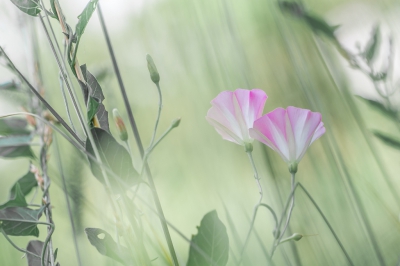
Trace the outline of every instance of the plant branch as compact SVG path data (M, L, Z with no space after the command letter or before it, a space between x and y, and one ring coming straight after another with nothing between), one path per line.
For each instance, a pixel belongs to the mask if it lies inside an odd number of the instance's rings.
M133 114L126 92L115 56L107 30L102 12L100 3L97 4L97 10L107 45L111 58L114 69L116 75L127 112L129 120L141 157L144 158L144 149ZM172 257L174 262L175 266L178 266L179 264L172 241L169 231L161 205L157 191L154 183L150 169L147 163L145 165L145 170L147 174L154 201L159 215L164 234L166 240Z

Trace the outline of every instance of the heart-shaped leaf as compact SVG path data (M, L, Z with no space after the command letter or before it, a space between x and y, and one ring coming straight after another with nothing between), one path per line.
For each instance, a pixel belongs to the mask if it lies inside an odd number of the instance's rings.
M17 6L20 10L29 15L33 16L37 16L41 11L41 7L39 3L39 0L11 0L12 3Z
M187 266L224 266L227 264L229 253L229 240L225 226L219 219L216 211L215 210L208 213L204 216L198 229L198 234L193 236L192 237Z
M32 189L38 185L34 174L30 171L29 170L27 174L26 174L17 181L11 189L10 192L10 199L13 198L16 192L16 186L19 185L21 191L24 196L26 196Z
M99 253L103 255L111 258L119 262L124 265L128 265L127 262L129 262L130 254L129 250L125 247L121 246L118 247L118 245L113 239L110 234L103 230L98 228L86 228L85 231L90 242L97 249Z
M0 205L0 209L3 209L9 207L27 207L27 203L25 199L25 197L21 190L19 183L16 183L15 186L15 194L11 197L9 201L2 205Z
M1 227L7 235L18 236L34 236L39 237L39 231L37 227L37 224L46 206L44 206L37 210L33 210L25 207L11 207L3 209L0 209L0 215Z
M120 191L121 188L128 189L129 187L139 183L139 176L134 168L128 151L113 138L113 136L106 131L100 128L94 128L91 130L93 138L100 155L102 163L109 168L119 177L122 182L110 175L108 177L111 185L115 192ZM98 164L89 159L93 175L101 182L106 185L101 169ZM86 146L86 150L94 156L93 146L88 140Z

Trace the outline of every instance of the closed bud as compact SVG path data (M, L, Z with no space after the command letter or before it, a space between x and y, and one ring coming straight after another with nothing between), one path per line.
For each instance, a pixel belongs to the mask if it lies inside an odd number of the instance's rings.
M248 152L252 152L253 151L253 147L252 143L245 143L245 151Z
M158 84L160 80L160 76L158 72L155 64L152 58L149 54L146 55L147 65L150 74L151 80L156 84Z
M292 238L294 241L298 241L302 239L303 235L302 235L298 233L294 233L292 236Z
M295 174L297 172L298 168L298 163L296 162L292 162L291 164L290 162L288 169L289 167L289 172L293 174Z
M119 133L119 136L122 141L127 141L128 137L128 134L124 123L121 116L120 115L117 109L113 109L113 118L116 126Z
M171 124L171 127L174 128L178 127L180 123L181 119L182 118L178 118L174 120L173 120Z

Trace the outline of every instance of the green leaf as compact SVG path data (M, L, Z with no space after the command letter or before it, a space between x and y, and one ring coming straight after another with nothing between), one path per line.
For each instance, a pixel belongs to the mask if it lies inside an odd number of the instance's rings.
M80 39L83 34L88 23L92 15L96 8L98 1L99 0L90 0L83 11L78 17L79 20L76 26L76 31L75 33L78 39Z
M128 265L130 255L130 251L125 247L122 246L118 247L118 244L115 242L110 234L103 230L98 228L86 228L85 231L90 242L96 248L100 254L111 258L119 262L124 265Z
M108 114L102 102L105 98L101 87L96 78L87 69L86 65L82 65L81 68L84 78L86 82L86 90L88 93L89 101L89 106L88 113L92 116L93 110L90 105L92 104L94 108L95 103L90 103L90 101L94 101L90 98L93 98L98 104L95 114L97 117L99 123L99 127L105 130L110 133L109 127ZM94 115L91 118L93 119Z
M27 122L25 119L15 118L7 118L5 119L0 119L0 135L9 135L18 134L16 135L23 134L29 134L30 132L27 128Z
M21 191L24 196L28 195L33 188L38 186L37 181L34 174L30 171L29 170L27 174L26 174L17 181L11 189L10 192L10 198L13 198L16 192L16 189L17 185L19 186Z
M11 198L9 201L2 205L0 205L0 209L3 209L9 207L27 207L27 203L25 199L25 197L21 190L20 186L17 182L15 185L15 193Z
M39 0L11 0L12 3L17 6L20 10L29 15L33 16L37 16L41 11L41 7L39 3Z
M305 21L315 33L321 33L326 36L332 39L336 40L336 38L334 34L335 30L340 26L332 26L327 23L323 18L313 14L308 13L304 15L304 19Z
M87 112L88 120L90 123L95 116L97 112L99 107L99 103L94 97L90 97L88 105L88 110Z
M14 136L4 137L0 137L0 157L10 158L21 157L26 157L33 158L35 157L30 147L30 143L32 139L32 135L12 135Z
M54 13L55 19L59 20L57 10L55 7L55 0L50 0L50 4L53 15Z
M216 211L215 210L208 213L204 216L198 229L198 234L193 236L192 237L187 266L206 266L210 265L219 266L224 266L227 264L229 253L229 239L224 224L219 219Z
M378 24L377 26L374 27L371 38L368 43L364 52L365 59L366 59L368 63L373 59L376 53L376 49L378 46L378 41L380 29Z
M372 131L374 135L386 144L392 147L392 148L399 149L400 151L400 138L393 136L390 135L386 133L379 131L375 130L373 131Z
M373 109L380 112L382 114L396 121L397 121L397 112L393 110L388 109L381 103L377 101L365 98L360 96L356 96L357 98L361 100L367 104Z
M14 91L18 89L18 87L15 81L11 80L13 81L10 81L0 84L0 90L7 90Z
M123 182L120 182L112 176L107 175L113 189L117 191L121 188L128 189L129 187L139 183L139 176L134 168L128 151L113 138L113 136L106 131L100 128L93 128L91 131L96 145L100 155L102 163L113 171ZM106 185L101 169L98 164L89 159L93 175L101 182ZM88 140L85 147L87 151L94 156L93 146Z
M35 254L40 257L41 257L44 244L44 242L37 240L33 240L29 242L26 249L26 250L31 252L31 253ZM41 266L41 258L36 257L27 253L26 258L27 256L28 266ZM47 254L48 256L47 249L45 253L45 257L46 259L48 257ZM45 263L47 260L45 259Z
M18 236L34 236L39 237L39 231L37 227L37 224L44 210L45 206L37 210L33 210L25 207L11 207L3 209L0 209L0 221L1 221L0 225L7 235Z

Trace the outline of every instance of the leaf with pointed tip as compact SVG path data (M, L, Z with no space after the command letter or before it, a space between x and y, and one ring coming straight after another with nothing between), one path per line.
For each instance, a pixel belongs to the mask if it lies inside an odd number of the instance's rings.
M56 0L50 0L50 4L52 12L55 16L55 19L59 20L58 17L57 8L56 10L54 1Z
M29 134L30 132L27 128L27 122L25 119L15 118L7 118L5 119L0 119L0 135L7 135L18 134L16 135L23 134Z
M359 99L366 103L372 108L377 111L378 111L384 115L396 121L397 121L397 112L392 110L387 109L383 104L377 101L370 99L365 98L361 96L355 96Z
M0 157L10 158L21 157L27 157L34 158L34 155L30 147L30 143L32 139L32 135L11 135L13 136L4 137L0 137Z
M83 34L88 23L92 15L96 8L98 1L99 0L90 0L83 11L78 17L79 20L76 26L76 30L75 34L76 34L78 39L80 39Z
M26 249L26 250L31 252L31 253L35 254L40 257L41 257L44 244L44 242L37 240L33 240L29 242ZM41 258L36 257L28 253L27 254L27 258L28 266L41 266ZM45 258L49 257L46 255L48 254L46 250L45 254ZM46 263L46 258L45 261Z
M87 114L89 123L91 123L92 120L95 116L99 107L99 103L94 97L90 97L89 101L88 106Z
M305 21L315 33L321 33L330 38L336 40L336 36L334 34L335 30L340 26L332 26L327 23L323 18L313 14L308 13L304 15L304 19Z
M100 254L111 258L119 262L124 265L128 265L130 254L129 250L125 247L122 246L118 247L118 244L115 242L110 234L103 230L98 228L86 228L85 231L90 242L96 248ZM102 236L99 235L104 235L104 237Z
M3 209L9 207L27 207L27 203L25 199L25 197L21 190L20 186L17 182L15 185L15 193L13 197L8 201L2 205L0 205L0 209Z
M11 207L3 209L0 209L0 221L2 222L0 225L1 227L7 235L18 236L39 236L39 231L37 225L42 214L46 206L42 206L39 210L34 210L24 207Z
M400 151L400 138L393 136L392 136L388 134L377 130L374 130L372 131L374 135L386 144L392 147L392 148L399 149Z
M106 131L100 128L92 128L91 133L92 131L93 138L100 155L102 163L113 171L123 182L121 182L109 174L108 178L113 189L117 189L115 192L120 191L120 188L129 189L129 187L139 183L139 176L134 168L128 151L113 138L113 136ZM89 159L93 175L101 182L105 184L101 169L98 164ZM88 140L85 147L87 151L94 156L93 146Z
M192 237L187 266L206 266L210 265L219 266L224 266L227 264L229 253L229 240L225 226L219 219L216 211L215 210L208 213L204 216L198 229L198 234L193 236Z
M29 15L33 16L37 16L41 11L41 7L39 3L39 0L11 0L12 3L17 6L20 10Z
M34 174L29 170L27 174L26 174L17 181L11 189L10 192L10 199L15 196L16 190L16 186L19 185L20 189L24 196L28 195L31 190L38 185Z
M18 89L17 83L16 82L12 80L13 81L10 81L0 84L0 90L7 90L14 91Z
M90 113L92 120L94 116L93 113L96 115L99 123L99 127L105 130L110 133L109 126L108 117L108 113L105 108L105 107L102 103L105 98L101 87L96 78L87 69L86 65L82 65L81 68L84 78L86 82L86 91L88 91L89 102L88 111L88 115ZM96 101L97 105L93 102Z
M376 53L376 50L378 46L378 40L380 29L379 30L379 25L378 25L374 27L371 38L368 43L364 52L365 59L366 59L368 63L373 59Z

